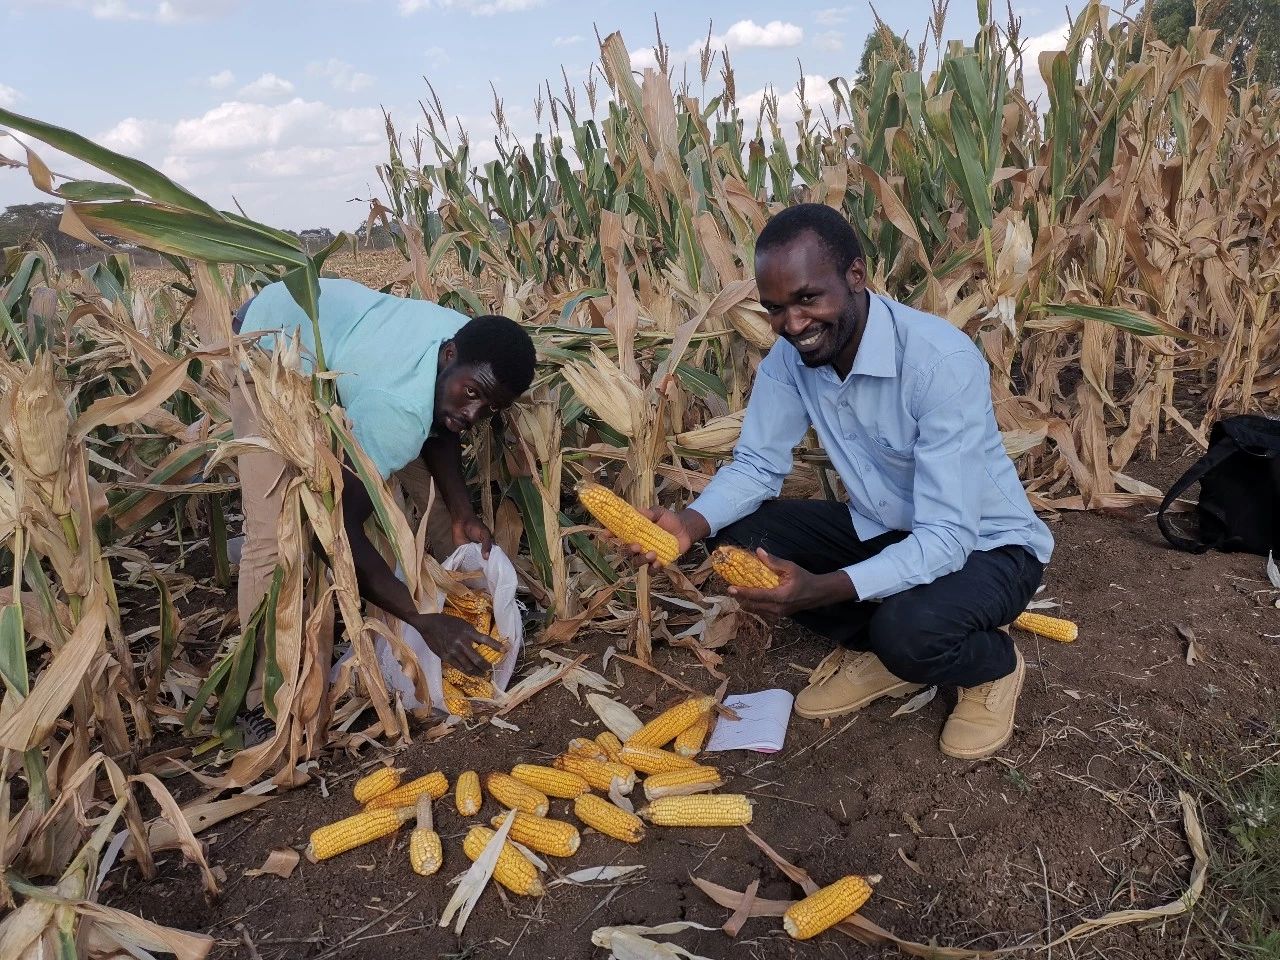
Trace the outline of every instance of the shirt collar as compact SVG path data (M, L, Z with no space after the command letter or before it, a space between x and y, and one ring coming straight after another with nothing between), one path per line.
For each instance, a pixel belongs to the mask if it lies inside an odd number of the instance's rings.
M898 376L897 348L894 321L890 310L881 297L868 291L869 305L867 321L858 350L850 371L850 376L857 375L885 378ZM794 362L799 366L804 366L803 359L797 350ZM829 365L826 369L834 379L839 379Z

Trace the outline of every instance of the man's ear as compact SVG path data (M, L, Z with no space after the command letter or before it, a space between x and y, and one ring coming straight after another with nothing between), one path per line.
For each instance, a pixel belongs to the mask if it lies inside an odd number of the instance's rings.
M455 343L451 340L444 343L440 349L440 357L443 364L446 365L453 363L456 359L457 355L457 349Z
M846 272L846 282L850 291L855 294L861 294L866 288L866 267L865 260L861 257L855 257L850 264Z

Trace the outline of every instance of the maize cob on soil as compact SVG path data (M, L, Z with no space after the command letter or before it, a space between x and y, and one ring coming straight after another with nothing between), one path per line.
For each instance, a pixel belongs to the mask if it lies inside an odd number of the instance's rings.
M606 753L608 760L615 762L619 762L619 757L622 744L618 737L610 731L605 731L596 736L595 741Z
M358 779L353 786L353 797L359 803L364 804L380 795L390 792L400 785L402 771L388 767L383 767Z
M708 766L695 766L690 768L655 774L644 780L644 791L646 798L651 801L667 796L681 796L689 794L705 792L716 789L723 785L723 781L718 770Z
M583 778L592 788L608 792L613 778L622 780L622 793L629 793L635 786L635 770L623 763L610 761L602 762L569 754L555 758L553 764L556 769L572 772Z
M516 847L504 841L492 876L504 887L516 894L532 896L543 896L544 890L536 868ZM495 835L494 830L481 826L474 826L464 838L464 854L473 861L479 858L485 847Z
M1014 620L1014 626L1035 634L1060 642L1074 642L1078 637L1078 625L1072 621L1031 612L1023 612Z
M441 772L436 771L402 785L394 790L376 797L365 805L365 811L415 806L420 796L427 793L435 800L445 795L449 787L447 779Z
M714 698L708 696L691 698L669 708L644 725L629 738L624 746L664 747L711 710L715 702Z
M479 810L483 801L478 774L474 771L469 770L462 773L457 780L455 796L455 803L459 814L465 817L475 815Z
M710 728L711 714L708 710L700 719L676 736L673 746L674 752L680 756L692 758L698 754L701 750Z
M738 547L722 546L714 550L711 557L711 568L732 586L770 589L779 586L779 577L757 557L755 553Z
M509 833L510 839L536 852L550 856L567 857L577 852L580 842L580 834L576 827L566 822L517 812ZM499 827L506 814L500 814L492 818L491 822L495 829Z
M621 751L621 763L647 774L655 774L681 769L687 769L697 765L694 760L679 755L673 752L654 747L632 745L628 743L624 745Z
M572 799L590 790L590 784L577 774L551 767L529 764L517 764L511 771L511 776L532 788L550 797Z
M678 542L673 535L659 527L610 490L598 484L588 482L580 485L577 492L581 503L599 523L624 544L638 544L648 552L653 552L664 565L675 561L679 554Z
M649 806L640 810L639 814L654 825L669 827L718 827L739 826L750 824L752 817L751 801L743 794L710 794L708 795L668 796L652 801Z
M418 800L416 809L417 813L417 826L411 833L409 845L410 864L415 873L424 876L432 875L440 869L443 861L441 837L434 829L431 809L432 799L429 794L424 794Z
M549 801L547 795L505 773L489 773L485 779L485 789L494 800L506 807L539 816L545 816L549 808Z
M413 809L393 809L367 810L344 819L321 827L312 832L309 839L309 850L315 861L324 860L396 832L402 823L413 817Z
M600 761L607 761L609 758L605 750L595 741L589 738L577 737L568 742L566 753Z
M793 905L785 911L783 921L784 931L795 939L806 940L828 929L856 912L871 896L871 888L861 876L850 875L818 890Z
M635 844L644 838L644 825L638 817L593 794L584 794L574 800L574 815L585 824L601 833L616 839Z

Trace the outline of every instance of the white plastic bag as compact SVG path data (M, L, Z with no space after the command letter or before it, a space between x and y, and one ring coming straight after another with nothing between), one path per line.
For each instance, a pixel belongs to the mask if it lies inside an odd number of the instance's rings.
M498 545L491 547L488 560L484 558L480 544L468 543L456 549L443 563L444 569L475 574L466 581L468 586L488 593L492 599L495 626L506 645L505 657L493 667L493 682L499 691L505 691L514 671L523 642L521 616L516 599L517 575L512 563ZM399 694L406 709L414 710L424 706L417 698L412 680L396 658L389 642L381 637L375 637L375 651L381 671L389 688ZM404 644L413 650L426 681L433 704L442 705L441 660L428 648L419 631L401 622L399 626ZM335 666L334 671L352 655L349 650Z

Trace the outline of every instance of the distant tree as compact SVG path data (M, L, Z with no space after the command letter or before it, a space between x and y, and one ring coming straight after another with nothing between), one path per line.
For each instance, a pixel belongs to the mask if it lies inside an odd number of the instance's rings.
M915 55L903 38L884 27L869 33L866 38L855 82L858 86L867 86L877 63L888 58L908 69L915 69Z
M1233 77L1237 80L1256 81L1268 87L1280 86L1280 3L1274 0L1212 0L1207 4L1204 25L1222 31L1218 44L1223 45L1238 36L1239 40L1232 57ZM1150 14L1152 27L1161 41L1172 47L1186 45L1190 30L1196 21L1196 6L1194 0L1154 0ZM1257 54L1252 73L1248 72L1250 56Z
M311 253L317 252L333 242L336 236L332 230L327 228L308 228L299 232L298 236L307 251Z
M57 252L68 251L74 247L76 241L57 231L62 212L62 204L53 202L11 205L0 214L0 247L28 244L37 241L44 241Z
M399 229L394 225L390 228L376 222L371 230L363 223L356 231L356 238L360 248L368 248L380 250L390 248L393 244L393 238Z

